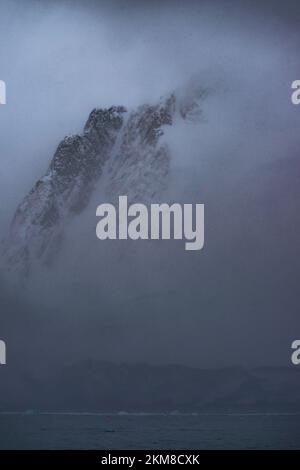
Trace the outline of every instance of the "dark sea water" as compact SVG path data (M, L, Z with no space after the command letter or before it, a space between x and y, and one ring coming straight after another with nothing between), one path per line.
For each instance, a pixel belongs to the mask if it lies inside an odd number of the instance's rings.
M214 414L175 415L120 414L110 415L97 413L89 414L70 413L56 414L43 413L39 414L30 413L18 414L0 414L0 449L97 449L101 450L122 449L161 449L165 450L186 449L281 449L300 449L300 414Z

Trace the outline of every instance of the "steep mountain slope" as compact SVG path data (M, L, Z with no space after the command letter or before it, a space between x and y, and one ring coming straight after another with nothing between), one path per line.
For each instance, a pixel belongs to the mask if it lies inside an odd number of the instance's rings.
M40 259L45 262L49 261L59 246L63 232L63 226L68 218L81 212L88 203L91 193L102 172L103 165L108 158L123 122L122 114L126 111L121 107L113 107L108 109L92 111L86 124L82 135L66 136L59 145L56 151L45 176L40 179L18 207L10 227L9 236L5 244L5 256L8 263L11 267L28 273L33 260Z
M52 262L63 241L64 228L70 219L81 214L88 204L94 189L100 185L111 200L117 199L119 195L126 194L130 201L137 200L146 202L157 196L166 187L170 161L170 153L166 144L161 141L164 126L171 126L176 115L184 119L189 118L194 119L199 113L198 99L201 94L197 88L197 93L189 94L179 98L173 93L162 99L155 105L142 105L136 110L129 112L122 106L116 106L106 109L93 109L81 135L66 136L59 145L44 176L40 179L18 207L11 224L8 236L3 245L3 261L6 269L28 275L35 263L47 264Z

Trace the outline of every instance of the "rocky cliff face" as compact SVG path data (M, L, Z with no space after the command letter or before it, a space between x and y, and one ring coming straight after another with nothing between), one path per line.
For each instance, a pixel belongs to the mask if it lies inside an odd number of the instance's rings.
M81 135L66 136L59 145L44 176L39 180L17 209L10 227L9 234L3 245L3 256L6 266L11 270L28 274L35 263L51 263L63 240L64 228L70 219L80 214L88 204L95 188L102 184L110 200L117 199L119 195L127 195L130 201L138 200L148 202L159 194L166 187L170 162L170 153L167 145L161 142L165 126L172 125L175 115L186 120L189 116L192 120L200 109L196 99L186 95L185 99L177 98L175 94L171 94L155 105L144 105L129 113L123 106L116 106L106 109L93 109Z

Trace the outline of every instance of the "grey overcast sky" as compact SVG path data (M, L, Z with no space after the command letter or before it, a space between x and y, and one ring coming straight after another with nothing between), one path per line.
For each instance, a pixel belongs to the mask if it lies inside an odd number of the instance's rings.
M56 292L56 303L52 304L53 292L47 293L39 306L45 316L26 325L29 337L39 327L41 332L39 341L44 341L49 330L60 339L69 331L69 350L61 353L70 359L73 353L115 360L174 362L205 366L232 365L286 364L289 359L289 344L299 333L297 281L299 274L297 255L299 192L299 137L300 109L291 104L291 81L300 78L299 41L300 2L176 1L74 1L0 0L0 78L7 83L7 106L0 106L0 236L4 236L16 206L38 178L43 174L60 140L67 134L80 132L90 111L95 107L123 104L129 108L145 102L155 102L159 96L185 84L194 75L212 92L203 105L205 123L202 127L188 132L178 127L167 136L174 155L174 168L182 188L187 187L198 178L208 215L207 250L197 263L184 261L180 273L174 272L172 265L166 265L170 297L160 292L148 302L149 297L124 305L119 313L114 305L104 306L105 314L96 315L97 307L103 300L85 286L69 295L75 302L64 308L65 292ZM7 321L12 341L21 341L24 324L17 319L18 306L14 304L6 309L15 312ZM110 277L126 277L128 266L120 266L115 259ZM91 305L92 299L95 304L91 309L96 318L84 317L85 305ZM92 265L89 279L104 274ZM139 280L132 273L132 298ZM68 315L76 317L76 324L62 318ZM70 273L67 269L60 274L67 279ZM52 315L51 325L45 311ZM137 315L142 308L144 316Z

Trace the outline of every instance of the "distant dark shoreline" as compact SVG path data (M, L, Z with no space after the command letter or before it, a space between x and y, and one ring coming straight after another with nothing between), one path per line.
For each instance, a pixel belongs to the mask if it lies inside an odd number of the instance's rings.
M0 390L1 398L0 411L38 413L42 409L48 412L115 413L164 413L168 414L191 413L300 413L300 375L298 369L291 367L267 367L248 369L238 367L206 370L174 365L166 366L152 366L144 364L122 365L93 360L88 360L61 369L57 372L37 378L31 370L24 371L19 367L5 367L0 370Z

